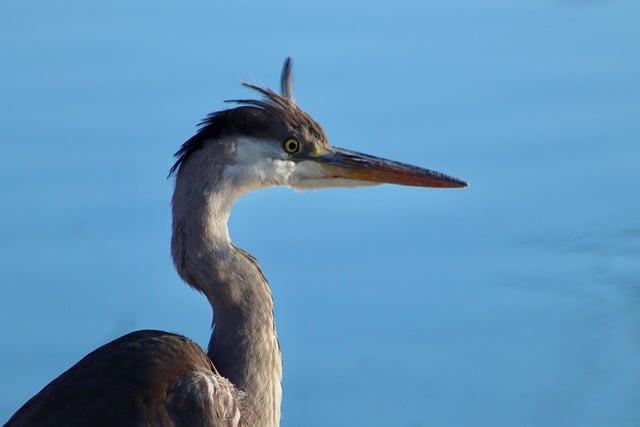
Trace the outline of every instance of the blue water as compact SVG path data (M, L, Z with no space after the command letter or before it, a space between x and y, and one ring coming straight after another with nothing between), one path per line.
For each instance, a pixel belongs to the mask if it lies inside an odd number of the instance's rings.
M248 81L276 87L283 57L293 55L298 102L320 122L335 145L433 168L470 181L469 189L444 191L389 186L301 193L279 188L251 194L239 201L230 219L233 240L258 258L272 285L285 366L282 426L366 425L371 426L640 426L640 119L640 4L636 1L440 1L328 2L72 2L1 2L0 9L0 122L2 206L0 210L0 331L0 421L5 420L30 396L92 349L128 331L149 327L182 333L206 346L212 314L205 300L179 281L169 257L171 180L165 180L175 149L193 133L195 123L210 111L225 108L224 99L251 96L238 83Z

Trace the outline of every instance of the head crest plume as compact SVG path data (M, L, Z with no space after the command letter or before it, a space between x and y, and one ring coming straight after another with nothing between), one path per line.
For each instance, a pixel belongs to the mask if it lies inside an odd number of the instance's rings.
M289 100L294 103L295 103L293 95L292 69L292 61L290 57L286 57L281 74L281 91L282 97Z
M242 85L249 88L258 91L265 98L261 100L243 99L226 100L225 102L258 107L262 109L269 110L275 108L281 110L282 112L299 110L297 109L293 95L292 68L292 61L290 57L286 57L282 70L280 80L281 90L281 94L278 94L272 90L248 83L242 83Z
M237 108L211 113L200 123L198 132L186 142L180 148L175 154L177 160L170 170L169 177L184 163L191 154L203 147L207 140L220 138L225 136L244 135L255 137L264 137L266 132L272 131L278 127L274 124L280 123L292 131L304 131L322 142L327 140L320 126L306 113L295 104L293 94L292 71L292 60L288 56L284 63L280 79L281 95L269 89L248 83L242 85L258 92L262 95L262 99L238 99L224 101L241 105Z

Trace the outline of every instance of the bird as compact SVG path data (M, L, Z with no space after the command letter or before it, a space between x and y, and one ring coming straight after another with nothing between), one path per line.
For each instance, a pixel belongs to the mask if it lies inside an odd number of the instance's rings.
M422 187L459 188L467 186L465 181L435 171L332 146L320 125L296 104L293 94L291 58L286 58L281 72L280 93L247 82L242 85L258 94L257 99L230 100L234 107L209 114L200 124L196 133L179 148L169 174L176 181L172 201L172 226L171 253L178 275L191 287L203 294L212 306L213 316L210 339L206 352L197 344L182 335L156 330L142 330L129 333L91 352L32 397L8 421L5 426L248 426L271 427L280 424L282 388L282 358L275 325L272 293L256 259L232 243L227 226L232 204L245 193L273 186L287 186L298 190L375 185L384 183Z

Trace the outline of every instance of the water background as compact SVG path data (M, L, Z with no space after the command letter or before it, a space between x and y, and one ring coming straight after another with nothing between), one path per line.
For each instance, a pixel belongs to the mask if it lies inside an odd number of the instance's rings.
M195 123L209 112L225 108L224 100L253 95L238 85L246 81L277 87L283 57L293 56L297 102L322 124L334 145L422 165L468 180L472 186L464 190L431 190L390 186L300 193L276 188L248 195L235 205L230 224L233 241L257 257L272 285L285 363L282 426L366 425L371 426L640 426L640 47L640 4L636 1L410 1L346 2L326 1L221 2L186 1L38 2L3 1L0 5L0 145L2 153L0 227L0 421L4 421L33 394L91 350L127 332L145 327L183 333L206 347L212 314L204 298L185 286L174 272L169 253L171 180L165 179L176 148L193 134Z

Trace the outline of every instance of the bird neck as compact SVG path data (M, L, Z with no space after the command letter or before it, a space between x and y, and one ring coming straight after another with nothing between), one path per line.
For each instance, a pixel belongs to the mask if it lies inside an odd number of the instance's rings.
M229 380L244 394L241 402L244 424L249 425L278 426L280 415L282 363L273 314L273 302L269 286L254 258L234 246L229 239L227 224L231 205L235 199L232 195L193 185L194 180L183 180L179 173L173 200L173 220L172 255L179 274L189 285L205 294L212 306L214 314L214 325L208 348L208 355L220 374Z

